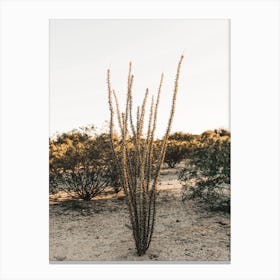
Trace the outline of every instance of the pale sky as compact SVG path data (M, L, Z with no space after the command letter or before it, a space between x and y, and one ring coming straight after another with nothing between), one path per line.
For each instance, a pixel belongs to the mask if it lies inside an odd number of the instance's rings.
M126 93L128 66L130 60L133 64L133 72L135 76L133 92L136 105L140 105L146 88L150 89L150 94L156 94L161 73L165 75L164 79L157 126L157 135L161 136L165 130L170 108L177 65L181 54L185 56L182 67L176 110L171 131L182 131L194 133L200 133L208 129L221 128L229 128L229 102L230 98L229 89L229 21L221 19L177 20L102 20L90 19L72 20L56 19L50 21L50 133L51 137L56 132L63 132L86 125L92 124L100 128L106 127L105 121L109 119L107 96L106 76L107 68L111 69L112 88L116 90L120 103L124 105Z

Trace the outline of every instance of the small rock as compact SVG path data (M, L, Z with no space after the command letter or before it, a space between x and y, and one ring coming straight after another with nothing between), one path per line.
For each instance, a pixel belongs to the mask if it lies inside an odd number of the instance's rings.
M177 223L181 221L177 219L176 221Z
M152 259L157 259L158 257L158 255L154 254L149 254L149 258Z

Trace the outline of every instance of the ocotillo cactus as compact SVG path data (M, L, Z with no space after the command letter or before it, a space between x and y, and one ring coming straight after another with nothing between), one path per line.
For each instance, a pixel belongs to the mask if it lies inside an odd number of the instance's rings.
M110 71L108 68L107 75L108 98L110 113L110 126L111 146L118 172L126 198L131 224L137 252L139 256L145 254L150 244L154 229L156 209L156 188L159 178L161 168L164 160L168 138L175 110L179 79L180 72L183 56L181 56L178 66L175 81L171 109L166 131L163 139L160 154L156 160L153 156L153 148L161 90L163 81L163 73L161 77L156 100L154 103L154 97L152 96L149 114L147 133L144 139L143 132L146 105L149 92L147 88L141 107L137 107L136 125L134 122L132 114L132 88L134 77L131 72L131 62L129 66L127 94L125 112L121 113L117 97L114 90L111 88L110 75ZM114 130L114 118L116 110L117 119L120 132L121 153L116 153L113 136Z

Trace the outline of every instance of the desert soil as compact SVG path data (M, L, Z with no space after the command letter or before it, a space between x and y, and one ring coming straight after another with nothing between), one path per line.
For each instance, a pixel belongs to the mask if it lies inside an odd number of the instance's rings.
M50 261L152 261L230 261L230 216L226 214L209 212L193 201L182 202L182 192L181 185L177 179L177 169L164 169L161 173L161 182L158 188L157 215L154 233L150 247L144 256L138 257L135 252L134 242L129 223L129 218L123 194L110 194L98 197L90 201L72 200L64 193L50 196L49 217L49 257Z

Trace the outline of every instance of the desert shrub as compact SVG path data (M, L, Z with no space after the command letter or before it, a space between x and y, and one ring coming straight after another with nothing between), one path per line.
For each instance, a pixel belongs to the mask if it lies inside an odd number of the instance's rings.
M225 129L219 128L221 129L215 129L214 132L215 133L220 136L222 137L223 136L229 136L230 138L231 134L230 131Z
M71 195L71 196L80 198L84 200L89 200L102 192L109 182L108 175L109 167L103 155L104 151L102 148L101 141L97 141L94 137L85 132L73 131L71 132L58 135L56 139L50 140L49 176L50 186L50 192L64 191Z
M198 138L199 136L199 135L188 133L180 132L176 132L174 133L169 136L169 140L184 141L185 141L189 142Z
M185 141L183 142L175 140L170 140L172 141L168 141L165 157L164 162L171 168L173 168L185 158L187 154L187 149L188 145Z
M98 144L99 149L101 149L102 153L102 157L104 161L108 167L106 175L107 177L108 185L112 188L115 193L118 193L121 189L122 188L120 179L117 171L117 167L114 160L112 150L111 148L110 135L106 133L102 133L98 135L97 135L95 140ZM113 137L114 144L116 148L116 152L120 154L120 145L118 137L115 134Z
M184 168L179 174L179 178L184 187L183 200L188 199L195 199L202 203L210 210L219 210L229 212L230 210L230 133L222 133L222 137L218 130L216 131L207 131L201 134L200 141L194 145Z

